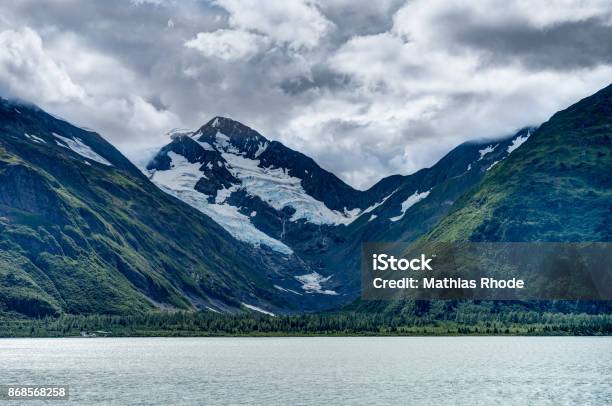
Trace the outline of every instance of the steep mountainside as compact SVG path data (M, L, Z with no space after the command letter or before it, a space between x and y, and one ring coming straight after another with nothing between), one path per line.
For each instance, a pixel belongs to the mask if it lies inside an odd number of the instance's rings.
M554 115L528 138L521 147L486 172L484 179L457 200L448 214L421 239L424 244L446 241L526 242L533 241L560 242L611 242L612 236L612 84L593 95ZM401 314L420 314L431 313L450 314L460 308L481 307L483 312L508 313L522 307L540 311L610 313L610 302L551 301L513 302L502 301L481 303L449 301L389 301L383 302L358 300L349 306L349 310Z
M217 117L195 132L173 134L171 143L164 147L147 166L151 180L169 192L173 192L208 214L224 226L238 238L253 243L262 243L277 251L285 253L290 251L285 242L301 238L292 234L298 230L302 233L309 226L323 226L344 224L353 220L368 203L366 195L352 188L330 173L320 168L313 160L274 141L270 141L255 131L235 121L225 118Z
M494 141L461 144L434 166L408 176L395 175L382 180L367 191L355 190L332 174L322 169L311 159L282 145L231 119L216 117L195 132L182 131L172 134L172 141L161 149L145 170L150 179L164 190L212 217L238 239L254 245L264 245L280 253L297 255L311 268L311 273L295 277L302 283L301 287L284 286L307 294L342 295L341 301L349 300L358 294L360 247L362 241L412 240L426 232L445 214L457 198L481 179L483 175L517 148L529 137L533 129L527 128L510 137Z
M539 128L526 128L504 139L465 143L452 150L436 164L411 175L386 177L367 191L355 190L302 154L288 148L235 121L218 116L196 131L176 131L142 173L98 134L71 125L32 106L0 99L0 312L14 312L31 316L64 313L92 313L131 314L161 308L287 313L335 308L354 301L360 290L359 265L362 241L456 241L610 241L612 234L612 85L555 115ZM357 303L354 309L418 308L421 304ZM431 302L425 306L438 308L455 304Z
M479 183L483 177L522 145L530 136L534 129L526 128L509 137L494 141L468 142L455 148L432 167L423 169L411 175L394 177L394 189L381 199L369 212L338 231L342 235L341 242L326 258L329 267L339 274L344 274L345 291L351 292L353 296L360 293L360 276L361 242L412 241L426 233L448 213L453 205L465 192Z
M319 243L333 237L333 231L337 226L351 222L369 203L365 194L355 190L330 173L320 168L313 160L274 141L270 141L255 131L235 121L217 116L195 132L173 133L171 142L163 148L147 166L146 171L150 179L163 190L191 205L215 220L236 238L253 246L265 246L280 254L287 255L296 254L307 263L310 271L276 284L280 294L317 296L320 302L344 302L348 300L344 295L328 287L331 277L320 274L325 270L324 264L309 259L316 255Z
M301 296L295 295L292 302L280 296L272 281L288 272L308 273L295 257L252 246L236 240L207 216L161 191L113 147L96 133L75 127L32 106L0 99L0 311L17 312L28 315L56 314L60 312L125 314L142 312L156 308L206 308L229 311L248 308L256 311L260 308L287 310L303 308Z
M516 153L498 164L487 175L479 187L467 194L456 203L451 214L442 220L427 236L428 240L443 241L465 240L476 241L552 241L569 242L612 241L612 84L593 95L554 115L535 132Z

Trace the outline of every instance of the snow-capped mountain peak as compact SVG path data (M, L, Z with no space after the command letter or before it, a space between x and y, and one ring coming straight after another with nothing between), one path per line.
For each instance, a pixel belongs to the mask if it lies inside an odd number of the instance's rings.
M210 216L238 238L256 244L263 244L286 254L291 252L283 241L290 232L301 224L317 226L347 224L354 220L362 211L358 208L344 204L329 205L322 196L326 196L325 185L315 184L326 177L353 192L350 187L319 167L309 158L284 146L278 142L269 140L254 130L236 121L223 117L215 117L195 132L179 130L171 132L171 142L160 150L147 166L150 178L164 190L177 196ZM336 200L342 191L332 190L331 194Z
M424 231L426 226L445 214L466 188L482 179L491 165L502 160L529 136L529 129L522 130L510 138L461 144L435 165L407 176L397 175L383 179L367 191L357 191L323 168L312 159L283 145L234 120L223 117L216 117L195 131L175 130L169 134L171 139L146 166L149 178L163 190L208 215L236 238L257 247L266 247L282 255L283 259L304 264L309 270L277 285L286 291L300 281L304 295L330 295L343 289L347 280L341 276L339 264L349 263L359 256L355 253L359 246L355 241L398 240L410 240ZM321 265L327 257L338 250L349 256L333 265Z
M209 145L214 147L218 150L243 155L249 158L256 158L263 153L270 143L270 141L254 130L246 126L241 123L225 117L217 116L193 133L193 138L205 146Z

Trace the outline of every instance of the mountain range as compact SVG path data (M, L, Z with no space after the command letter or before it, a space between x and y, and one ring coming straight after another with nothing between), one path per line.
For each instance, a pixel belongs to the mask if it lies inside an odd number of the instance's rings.
M342 297L338 298L321 297L318 301L347 302L359 294L359 266L361 241L410 241L426 232L447 212L458 197L529 138L535 128L525 128L510 136L494 141L472 142L458 146L432 167L407 176L396 175L382 179L365 192L354 189L304 155L285 146L279 142L269 140L254 130L230 118L216 117L197 130L172 133L170 142L146 165L145 172L151 181L167 192L208 215L238 239L256 246L266 246L280 254L298 256L312 272L274 281L284 297L302 293Z
M610 241L612 236L612 141L612 85L599 92L558 113L538 127L526 127L505 137L464 143L456 147L433 166L408 175L386 177L365 191L354 189L308 157L232 119L217 116L195 131L173 131L166 145L143 168L138 168L98 134L72 125L24 102L0 100L0 311L31 316L62 314L134 314L156 309L206 309L217 312L250 311L277 314L336 309L356 301L360 291L359 264L362 241Z

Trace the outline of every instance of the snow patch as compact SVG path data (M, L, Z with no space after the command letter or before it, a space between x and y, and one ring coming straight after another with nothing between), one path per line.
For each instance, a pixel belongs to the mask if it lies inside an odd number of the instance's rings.
M207 142L203 142L197 141L200 146L202 146L203 149L207 151L215 151L215 149Z
M480 158L477 160L479 161L483 159L486 155L494 151L498 144L494 145L496 146L487 146L486 148L479 150Z
M331 279L331 276L325 277L316 272L312 273L294 277L302 284L302 289L309 293L316 293L328 295L337 295L337 292L330 290L324 290L321 285Z
M507 151L509 155L511 153L518 148L529 138L531 134L529 130L528 129L527 134L518 137L513 140L512 144L508 146Z
M274 313L267 311L256 306L247 304L243 302L242 301L242 305L251 310L265 314L274 317L275 315Z
M54 132L52 133L59 141L56 140L57 145L66 148L70 149L76 153L86 158L97 162L104 165L111 166L113 165L104 158L95 152L79 138L73 139L64 137Z
M487 171L491 170L494 166L498 164L501 160L499 160L494 162L485 170Z
M227 148L233 148L233 147L230 143L230 137L218 131L217 132L215 136L215 143L222 148L226 149Z
M398 189L397 189L392 192L392 193L385 197L379 202L365 209L361 214L365 214L371 212L377 208L385 203ZM373 220L372 219L371 217L369 221Z
M273 285L275 289L285 292L292 293L298 295L303 295L300 293L295 291L295 290L284 288L278 285Z
M32 134L24 133L24 136L32 141L36 143L41 143L39 144L46 143L46 141L45 140L37 136Z
M267 141L263 143L259 143L258 145L258 149L255 153L255 158L257 158L267 149L268 145Z
M390 221L396 222L402 219L408 209L417 203L425 198L429 195L431 190L420 193L417 190L405 200L402 204L402 211L400 215L395 217L390 218Z

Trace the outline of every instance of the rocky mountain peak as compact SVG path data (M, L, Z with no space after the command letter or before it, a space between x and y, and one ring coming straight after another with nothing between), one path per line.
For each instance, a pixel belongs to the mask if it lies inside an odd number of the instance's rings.
M232 142L239 144L247 141L256 143L261 142L269 142L266 138L256 131L249 127L237 121L226 117L216 116L205 124L197 131L193 134L201 141L209 141L215 137L218 132L229 137Z
M212 119L190 136L207 149L213 149L224 152L244 156L251 159L256 159L264 152L270 143L266 138L256 131L245 125L229 118L217 116Z

